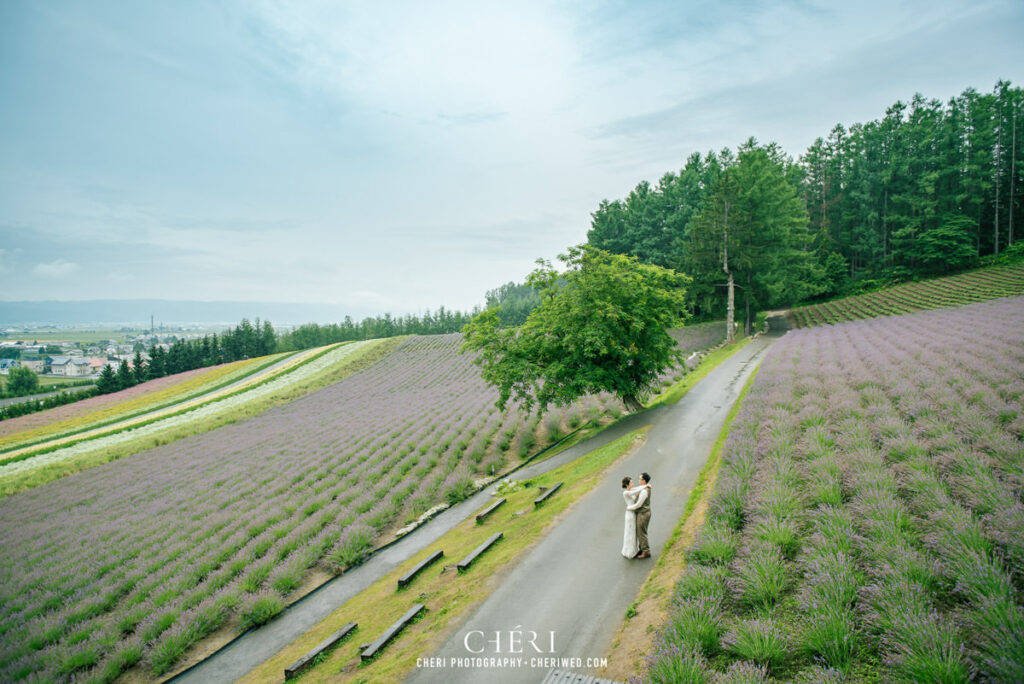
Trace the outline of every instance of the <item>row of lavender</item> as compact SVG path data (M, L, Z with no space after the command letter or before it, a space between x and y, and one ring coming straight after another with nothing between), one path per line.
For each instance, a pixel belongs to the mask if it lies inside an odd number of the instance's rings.
M717 485L702 532L689 553L689 566L675 587L668 626L660 633L643 679L650 682L883 680L913 682L1024 681L1024 507L1021 503L1024 475L1024 297L953 309L790 332L771 350L730 432Z
M695 352L701 352L718 346L725 341L726 331L725 321L714 321L695 324L669 330L669 334L675 341L682 358L681 363L675 364L666 369L659 375L651 389L655 392L669 387L680 380L692 367L688 365L687 358Z
M335 572L360 561L387 527L413 518L441 500L458 501L472 491L473 480L499 470L508 460L532 452L564 430L612 411L612 400L593 398L547 416L543 422L511 412L501 415L494 407L495 393L484 384L467 356L458 354L459 335L413 338L373 366L334 385L248 420L98 467L0 501L0 681L108 681L141 660L154 675L168 670L195 641L232 620L244 627L270 618L317 564Z

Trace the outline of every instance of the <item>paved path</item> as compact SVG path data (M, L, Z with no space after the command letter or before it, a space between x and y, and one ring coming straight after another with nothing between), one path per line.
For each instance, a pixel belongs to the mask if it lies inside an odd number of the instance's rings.
M377 553L362 565L332 580L296 603L272 622L243 636L209 658L172 679L175 684L213 684L233 682L261 664L314 626L347 600L362 591L475 513L492 499L491 486L437 516L393 545ZM510 476L515 479L528 479L567 463L628 433L650 424L658 424L664 416L677 414L679 406L687 401L685 397L680 404L652 409L626 417L591 438L547 459L527 466ZM689 397L706 385L714 384L719 392L723 384L714 378L725 377L725 383L733 392L724 407L726 413L746 377L738 378L735 368L741 366L748 370L753 367L752 358L761 356L768 343L762 338L757 338L690 390ZM657 507L655 521L652 525L652 543L662 544L664 539L658 536L657 518L666 526L670 521L664 519L671 514ZM621 493L617 491L611 507L618 515L617 534L622 537ZM722 367L734 368L724 377ZM638 562L633 571L645 570ZM448 681L448 676L436 681ZM715 403L722 405L720 397Z
M539 682L552 666L595 675L597 669L586 667L587 659L606 655L617 628L651 570L654 560L628 560L620 555L624 522L620 478L646 471L652 475L652 518L649 531L652 553L655 559L682 515L687 498L737 396L774 338L761 336L698 382L678 404L656 413L646 413L653 425L644 446L621 463L609 476L575 504L563 521L512 569L508 577L452 635L435 654L422 654L441 658L444 667L418 669L406 680L410 684L453 684L484 681L505 684ZM505 657L524 657L522 666L495 669L467 667L453 659ZM542 635L534 641L544 652L539 654L527 644L520 654L509 654L509 635L513 630ZM534 658L580 658L583 662L530 661ZM493 643L496 631L502 633L499 653ZM554 652L549 649L553 632Z
M0 407L37 400L45 399L54 396L63 392L78 392L93 389L95 385L84 385L82 386L75 386L67 387L49 392L25 396L9 398L0 400Z

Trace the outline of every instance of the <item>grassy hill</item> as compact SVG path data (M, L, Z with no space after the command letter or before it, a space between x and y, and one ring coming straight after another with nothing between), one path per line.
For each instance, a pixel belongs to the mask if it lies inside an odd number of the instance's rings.
M967 304L1004 297L1024 294L1024 262L986 268L951 276L904 284L875 292L794 308L788 315L791 327L799 328L886 316Z

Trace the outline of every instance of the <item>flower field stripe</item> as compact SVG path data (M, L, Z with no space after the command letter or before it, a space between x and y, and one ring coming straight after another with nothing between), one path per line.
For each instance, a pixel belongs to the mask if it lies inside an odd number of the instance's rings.
M35 445L0 454L0 477L9 472L19 472L19 469L6 470L5 465L29 459L38 455L52 453L57 450L104 437L116 438L116 435L148 426L176 417L192 413L198 409L224 400L242 395L253 389L282 378L337 348L333 347L316 349L303 353L300 358L293 358L269 374L260 374L236 386L234 381L230 381L224 386L155 411L149 411L130 419L47 442L43 445ZM101 444L106 447L122 440L113 439ZM260 394L255 394L248 397L255 398ZM364 343L346 343L360 345ZM194 417L202 417L193 413Z
M457 502L475 490L476 483L517 463L521 452L530 455L574 425L602 418L617 406L611 397L589 397L540 421L511 410L502 416L495 408L496 393L482 382L470 356L459 354L460 335L385 340L369 346L347 345L265 384L190 411L188 417L219 407L242 409L258 393L295 398L213 430L189 436L0 499L0 654L0 680L30 677L67 681L80 677L109 679L134 666L145 679L170 671L193 643L226 625L255 625L272 617L315 568L337 572L359 563L380 540L440 502ZM366 361L350 374L344 354ZM302 389L307 385L336 378L313 392Z
M188 382L173 386L163 391L131 401L126 401L103 410L51 425L41 430L17 436L18 441L0 451L0 461L5 457L47 444L67 443L61 440L72 440L94 431L99 435L107 428L156 416L160 412L195 404L205 397L211 397L248 376L271 377L285 369L279 368L267 373L262 372L282 360L280 354L269 358L260 358L236 362L206 372ZM46 432L40 440L39 432ZM111 398L117 395L103 395Z
M1024 298L1016 297L960 307L789 332L770 351L729 435L719 475L703 529L688 554L690 562L675 587L668 626L660 632L641 679L650 682L698 681L754 662L761 674L789 681L839 681L839 677L892 681L1024 681L1024 607L1020 604L1024 564L1024 468Z
M220 391L206 401L188 402L185 408L175 407L110 431L104 432L69 443L62 443L37 451L33 450L10 456L0 464L0 483L8 478L87 454L105 450L177 427L187 425L222 414L285 389L289 386L320 372L372 342L353 342L318 350L300 361L287 363L287 370L268 377L255 379L229 391Z
M260 358L234 362L211 368L203 368L153 380L130 389L96 397L52 410L0 422L0 447L5 450L39 443L41 439L64 435L130 417L144 411L156 409L185 398L215 389L223 383L232 382L250 373L257 372L279 360L279 355L268 358Z

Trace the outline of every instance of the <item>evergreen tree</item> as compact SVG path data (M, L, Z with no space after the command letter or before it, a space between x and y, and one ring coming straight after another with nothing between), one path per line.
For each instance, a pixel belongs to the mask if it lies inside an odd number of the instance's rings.
M144 382L148 379L148 371L145 363L142 357L141 352L137 350L133 359L132 371L133 379L133 384L138 384Z
M128 363L126 360L121 360L116 376L116 385L118 390L130 388L135 385L135 380Z
M686 271L700 283L703 297L727 302L730 278L734 280L744 307L744 327L748 334L752 331L753 317L757 310L794 303L821 291L824 273L812 250L806 210L786 176L784 163L773 146L758 146L752 138L741 148L736 165L725 171L708 202L692 223ZM719 305L716 310L721 311L726 307Z
M117 391L119 387L117 375L110 364L106 364L103 368L96 384L97 391L101 394L105 394Z

